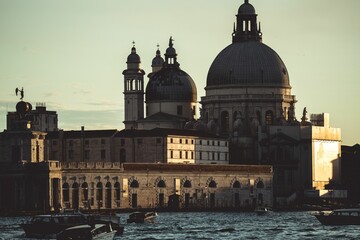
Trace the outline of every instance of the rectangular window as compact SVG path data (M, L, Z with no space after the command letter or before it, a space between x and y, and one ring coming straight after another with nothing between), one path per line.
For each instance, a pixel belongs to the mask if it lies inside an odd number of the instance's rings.
M84 153L84 159L88 160L89 158L90 160L90 150L85 150Z
M172 160L173 156L173 151L171 149L170 153L170 157Z
M188 159L188 153L189 152L185 151L185 159Z
M194 144L194 140L191 140L191 144Z
M188 144L188 139L186 139L185 142L185 144Z
M101 150L101 159L105 159L106 157L106 150Z
M202 145L202 140L200 140L199 144Z
M202 152L200 150L199 154L199 158L201 161L202 157Z
M51 160L57 160L57 151L52 151L52 155Z
M225 144L226 148L228 145L228 143L226 141Z
M213 140L212 143L213 147L215 144L215 142Z
M180 144L182 144L182 139L179 140Z
M183 115L183 111L182 106L177 106L177 115L181 115L179 116Z
M216 153L212 152L212 160L215 160L215 154Z
M194 152L191 152L191 159L194 159Z
M220 146L220 141L218 141L218 146Z
M182 159L182 151L179 152L180 154L179 158Z
M74 151L73 150L69 150L68 153L68 158L72 160L74 156L72 155L74 155Z
M170 143L173 143L173 138L171 138L170 141Z
M121 139L120 141L120 145L123 146L125 145L125 139Z
M218 151L217 155L218 159L216 160L220 160L220 153Z
M210 141L208 139L207 143L208 147L210 145Z

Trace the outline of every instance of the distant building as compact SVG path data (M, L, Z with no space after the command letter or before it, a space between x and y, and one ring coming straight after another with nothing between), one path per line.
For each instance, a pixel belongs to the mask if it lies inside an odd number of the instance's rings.
M342 180L342 186L348 190L348 194L349 202L355 205L358 205L360 201L360 191L359 187L360 181L358 177L360 170L360 144L356 144L353 146L342 146L341 168L342 176L341 174Z
M27 119L31 121L31 130L37 131L48 132L58 131L58 117L56 111L47 111L45 103L37 103L35 109L32 109L32 105L30 103L26 103L28 104L27 106L29 111L27 114ZM14 125L17 121L18 116L18 112L8 112L7 117L7 130L13 130L17 128L18 127Z

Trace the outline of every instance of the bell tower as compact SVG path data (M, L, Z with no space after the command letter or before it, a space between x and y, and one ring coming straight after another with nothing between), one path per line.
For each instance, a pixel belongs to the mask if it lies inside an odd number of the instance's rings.
M139 55L136 53L135 42L133 42L133 46L130 54L127 59L127 69L123 71L124 79L124 103L125 119L123 122L125 125L125 129L137 129L137 120L144 119L144 78L145 72L140 67L140 63L141 63Z

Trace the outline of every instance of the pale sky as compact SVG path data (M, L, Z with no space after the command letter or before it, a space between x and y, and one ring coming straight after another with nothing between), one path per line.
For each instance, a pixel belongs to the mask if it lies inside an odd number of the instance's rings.
M231 43L231 35L238 8L245 1L241 0L77 0L0 0L0 131L6 128L6 111L14 111L19 98L15 96L15 87L24 87L26 100L35 107L37 102L46 103L47 109L58 112L60 128L67 130L79 130L83 125L87 129L123 129L123 77L122 72L126 67L126 59L129 54L134 40L142 62L142 67L148 74L151 69L151 61L159 43L162 55L167 47L169 37L173 36L180 66L185 71L193 78L197 86L199 100L205 93L204 89L208 70L212 62L219 52ZM263 33L263 42L275 50L281 57L288 69L292 91L299 101L296 105L297 119L301 119L303 107L307 107L309 114L326 112L330 114L330 126L342 128L343 145L352 145L360 142L360 13L360 0L250 0L256 9Z

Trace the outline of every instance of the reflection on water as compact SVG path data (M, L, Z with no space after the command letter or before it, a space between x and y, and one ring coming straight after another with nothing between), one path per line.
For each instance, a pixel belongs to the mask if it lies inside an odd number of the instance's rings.
M126 224L127 214L123 214L122 221L125 225L124 234L117 239L126 239L130 240L141 239L227 239L360 239L360 226L322 226L310 212L274 212L268 215L263 216L259 216L253 213L205 213L160 213L154 223L136 224ZM25 239L23 231L18 224L22 222L26 218L18 217L12 218L0 218L0 239Z

